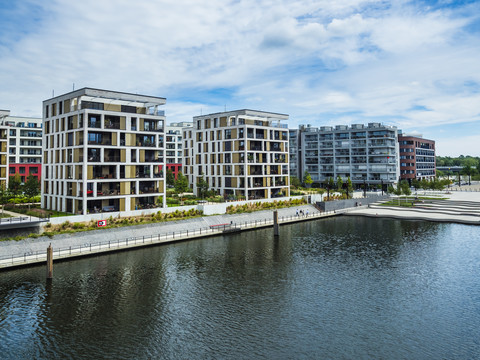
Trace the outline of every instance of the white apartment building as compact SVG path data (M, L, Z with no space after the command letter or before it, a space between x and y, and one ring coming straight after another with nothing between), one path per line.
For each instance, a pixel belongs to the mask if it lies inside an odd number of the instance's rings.
M165 139L165 160L166 168L171 170L177 179L178 172L182 171L183 143L183 128L193 128L193 122L176 122L166 126Z
M246 109L199 116L193 118L193 129L184 129L184 154L183 169L195 194L198 193L197 184L202 177L207 181L210 189L214 189L217 193L227 198L263 199L289 195L288 136L288 127L282 121L288 120L288 115Z
M289 129L289 161L290 175L301 179L303 175L302 163L301 159L302 157L302 153L301 138L302 128L297 129Z
M349 176L353 184L364 184L372 185L396 183L399 177L399 149L397 139L397 127L389 126L378 123L369 123L368 125L356 124L350 126L340 125L333 127L326 126L317 128L307 126L303 128L301 136L302 152L302 168L310 174L314 182L325 185L330 177L335 180L339 176L345 181Z
M8 185L8 165L9 167L8 160L8 129L5 125L0 125L0 188L6 189ZM10 110L0 110L0 121L6 118L10 114Z
M0 120L0 125L8 127L8 150L9 176L19 175L22 182L25 182L27 177L31 175L35 176L39 181L41 177L42 149L42 119L30 117L6 116Z
M166 206L163 166L165 115L159 108L167 102L164 98L88 88L84 88L43 101L44 122L43 147L43 155L42 208L82 214L104 211L125 211Z

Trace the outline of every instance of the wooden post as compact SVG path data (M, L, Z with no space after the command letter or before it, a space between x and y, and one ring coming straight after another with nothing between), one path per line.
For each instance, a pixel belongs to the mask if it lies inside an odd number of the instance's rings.
M275 209L273 213L274 231L274 236L279 236L279 232L278 215L278 211L276 210Z
M51 245L51 243L47 249L47 279L52 279L53 277L53 249Z

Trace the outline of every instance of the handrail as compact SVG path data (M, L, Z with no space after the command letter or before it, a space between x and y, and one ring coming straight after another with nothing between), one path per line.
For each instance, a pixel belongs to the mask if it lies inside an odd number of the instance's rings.
M197 236L216 234L222 234L225 229L221 226L217 227L208 226L190 230L185 230L162 233L154 235L150 235L126 238L115 241L107 241L95 243L87 243L75 246L54 248L54 260L59 259L90 254L112 251L149 244L157 244L180 240L185 240ZM37 263L41 261L46 261L47 253L46 249L41 251L32 251L21 254L17 254L0 256L0 268L4 268L12 266ZM338 211L331 211L329 212L313 212L308 214L285 216L279 217L279 224L292 222L316 218L320 218L339 213ZM273 219L266 219L253 220L240 223L233 223L227 224L232 227L240 230L253 229L268 226L273 226Z

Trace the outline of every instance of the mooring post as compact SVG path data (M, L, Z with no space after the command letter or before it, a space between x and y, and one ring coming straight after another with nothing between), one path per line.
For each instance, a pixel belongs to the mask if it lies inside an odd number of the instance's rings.
M278 215L278 211L276 210L275 209L273 213L274 231L274 236L279 236L279 230Z
M53 277L53 249L50 242L49 248L48 246L47 251L47 279L52 279Z

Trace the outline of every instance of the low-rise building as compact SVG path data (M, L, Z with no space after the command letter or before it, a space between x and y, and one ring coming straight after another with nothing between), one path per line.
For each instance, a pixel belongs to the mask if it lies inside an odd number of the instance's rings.
M208 187L227 198L263 199L289 195L288 136L288 126L281 121L288 120L288 115L245 109L193 117L193 129L184 129L184 154L183 169L195 194L199 192L197 184L203 179L208 183Z
M41 189L42 208L80 214L84 214L102 211L124 211L165 206L165 189L163 167L165 163L163 155L164 148L165 113L158 108L167 102L164 98L88 88L84 88L43 101L43 177Z

